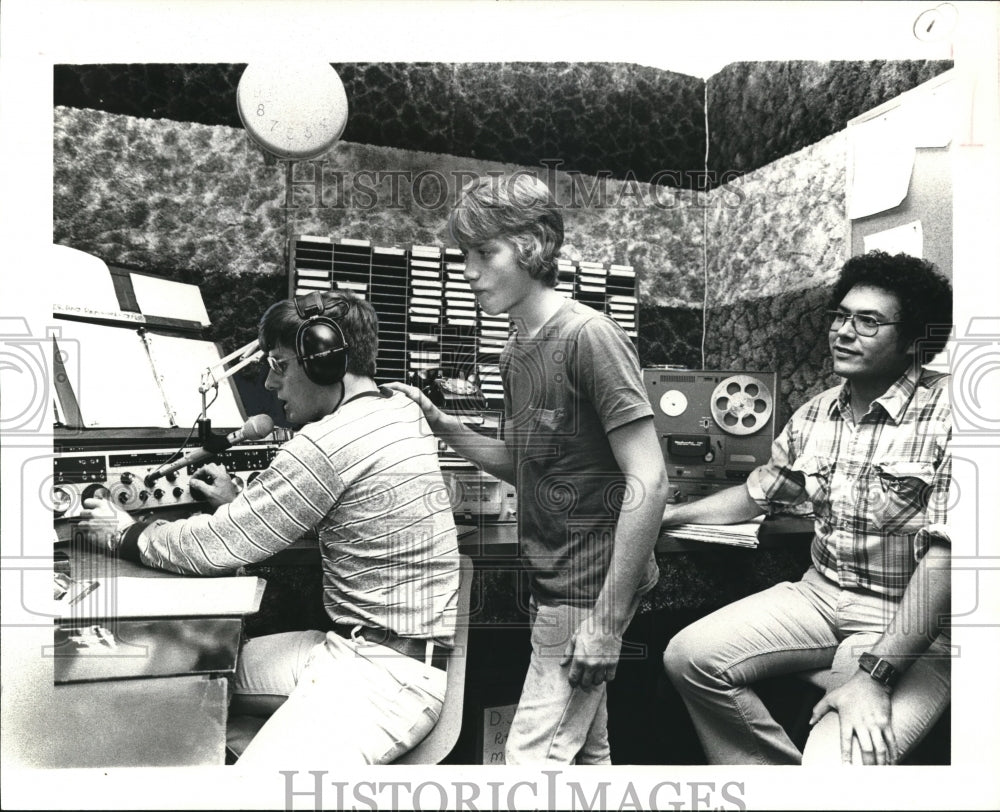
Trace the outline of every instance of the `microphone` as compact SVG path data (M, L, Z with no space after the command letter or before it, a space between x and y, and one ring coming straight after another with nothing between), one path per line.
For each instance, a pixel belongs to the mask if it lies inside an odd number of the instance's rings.
M272 431L274 426L272 419L267 415L254 415L239 429L232 432L224 438L214 438L218 441L211 444L213 449L203 448L194 449L186 453L179 459L172 462L163 464L144 478L144 484L149 488L158 479L190 465L196 465L214 458L218 453L242 442L262 439Z

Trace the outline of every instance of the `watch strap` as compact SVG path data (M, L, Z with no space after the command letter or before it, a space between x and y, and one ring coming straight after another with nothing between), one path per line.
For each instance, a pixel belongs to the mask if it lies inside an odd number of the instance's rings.
M116 552L119 557L139 563L142 563L141 556L138 545L138 540L142 533L146 529L146 524L142 522L135 522L127 527L121 532Z
M870 675L873 680L888 688L894 688L902 673L889 662L870 653L865 652L859 657L859 667Z

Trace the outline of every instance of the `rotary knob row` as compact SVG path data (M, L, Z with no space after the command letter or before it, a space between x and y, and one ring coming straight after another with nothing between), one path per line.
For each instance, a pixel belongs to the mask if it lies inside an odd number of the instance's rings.
M83 501L92 498L107 499L126 509L132 510L143 507L153 507L169 498L181 502L188 495L192 501L200 501L201 495L177 484L170 488L157 487L150 490L142 486L142 477L126 470L109 486L102 483L92 483L80 490L80 484L57 484L48 489L48 502L56 519L75 515L83 506ZM243 477L232 473L231 478L239 492L245 487ZM177 482L178 476L176 472L164 477L169 483ZM248 475L246 483L252 482L259 474L257 470Z

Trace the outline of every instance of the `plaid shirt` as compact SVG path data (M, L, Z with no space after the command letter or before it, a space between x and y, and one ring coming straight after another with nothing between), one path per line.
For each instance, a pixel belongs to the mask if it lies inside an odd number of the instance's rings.
M751 496L767 513L782 507L811 503L815 517L815 533L810 553L816 569L845 588L862 588L895 598L902 596L916 567L933 539L951 543L945 526L951 471L951 413L947 375L926 370L906 373L871 405L870 410L856 424L850 411L850 382L821 393L796 411L774 442L770 461L753 472L746 483Z

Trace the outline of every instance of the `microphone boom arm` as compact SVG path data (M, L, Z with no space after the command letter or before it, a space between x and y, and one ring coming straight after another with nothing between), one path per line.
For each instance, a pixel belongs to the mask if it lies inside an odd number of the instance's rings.
M214 364L209 366L202 372L200 384L198 390L201 396L202 404L201 415L203 420L207 418L207 394L211 389L216 389L221 382L227 379L246 366L259 360L263 357L263 352L259 347L259 340L255 339L242 347L227 355ZM229 362L238 361L228 369L224 368Z
M209 366L202 372L199 392L203 395L247 365L259 360L263 355L263 351L259 349L258 339L254 340L224 357L214 364ZM227 370L225 365L237 359L239 362Z

